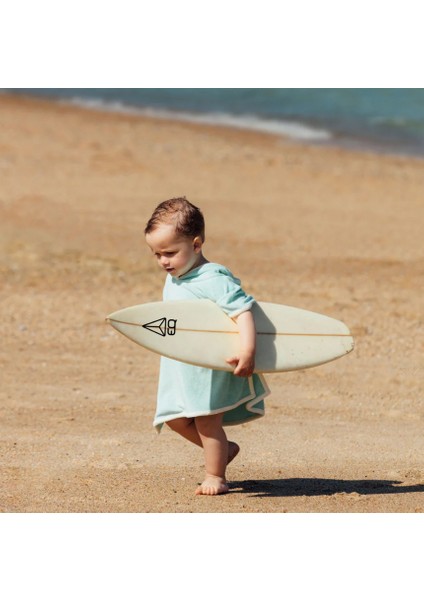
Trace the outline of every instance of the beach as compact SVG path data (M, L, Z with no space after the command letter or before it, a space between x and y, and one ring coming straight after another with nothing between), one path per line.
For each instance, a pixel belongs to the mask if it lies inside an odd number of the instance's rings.
M411 513L424 511L423 299L424 273L423 223L424 159L290 141L272 134L95 110L3 94L0 98L0 264L3 341L0 347L0 443L1 461L0 512L254 513ZM241 445L241 453L227 469L231 493L218 497L195 497L194 491L203 474L203 454L165 427L159 436L152 427L160 357L126 340L105 323L106 315L125 306L162 299L163 276L144 241L143 228L154 207L162 200L183 195L203 210L206 222L205 256L229 267L255 299L305 308L345 321L355 337L355 350L346 357L312 369L265 376L272 392L266 402L266 416L244 426L227 428L227 435Z

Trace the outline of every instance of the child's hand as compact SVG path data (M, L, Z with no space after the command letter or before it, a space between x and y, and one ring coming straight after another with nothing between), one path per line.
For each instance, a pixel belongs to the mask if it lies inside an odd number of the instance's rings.
M235 366L233 373L234 375L242 377L250 377L253 373L255 364L254 359L254 355L250 354L241 354L238 356L233 357L226 360L227 363Z
M235 366L233 373L234 375L242 377L248 377L252 375L254 370L255 365L256 337L255 325L251 310L240 313L241 314L235 318L239 329L240 341L240 354L226 360L227 363Z

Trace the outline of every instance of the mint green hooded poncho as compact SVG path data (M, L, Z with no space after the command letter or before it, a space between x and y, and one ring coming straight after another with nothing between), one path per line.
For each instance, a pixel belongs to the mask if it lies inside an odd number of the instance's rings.
M235 376L231 372L214 370L191 365L161 356L156 415L153 424L159 432L165 422L182 417L189 418L223 412L223 426L244 423L264 415L264 399L270 392L263 375L255 374L247 378ZM178 278L167 275L163 292L163 300L176 300L200 298L213 300L228 316L233 318L250 309L255 302L254 298L244 292L240 285L240 280L234 277L226 267L215 263L206 263Z

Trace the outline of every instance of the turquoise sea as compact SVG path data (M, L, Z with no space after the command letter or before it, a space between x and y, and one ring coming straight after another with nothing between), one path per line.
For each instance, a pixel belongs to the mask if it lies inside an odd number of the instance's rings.
M89 108L119 111L133 111L160 116L266 131L313 143L344 145L397 154L424 156L424 88L375 88L371 89L355 88L315 88L311 89L259 88L158 88L154 89L130 88L33 88L6 89L1 92L40 96L75 103Z

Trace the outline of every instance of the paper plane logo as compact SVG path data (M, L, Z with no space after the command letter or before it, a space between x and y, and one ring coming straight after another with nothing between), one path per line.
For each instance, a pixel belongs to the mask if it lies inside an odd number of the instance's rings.
M161 318L154 321L142 325L142 327L156 334L164 337L168 334L170 335L174 335L176 330L176 319L169 319L167 323L167 318Z
M166 336L166 318L162 318L142 325L143 327L144 328L152 332L162 336Z

